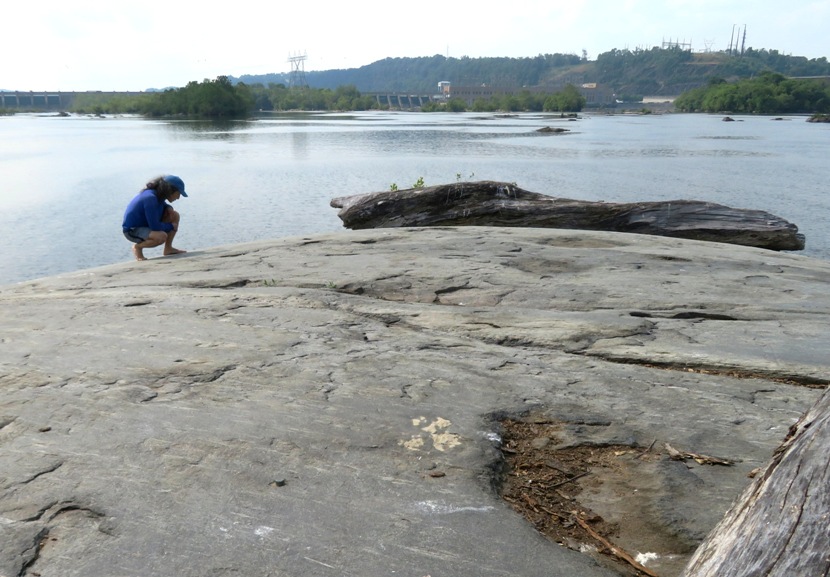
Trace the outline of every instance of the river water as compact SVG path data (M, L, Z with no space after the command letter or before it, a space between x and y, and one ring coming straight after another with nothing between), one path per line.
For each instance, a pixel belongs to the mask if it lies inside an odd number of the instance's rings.
M830 235L825 228L830 202L825 164L830 152L830 124L808 124L805 117L734 117L737 122L725 122L719 115L585 115L574 122L542 114L499 115L383 112L351 114L309 113L274 114L240 122L154 121L131 117L106 117L19 115L0 117L0 285L132 259L131 246L119 230L124 207L145 182L162 173L182 176L190 196L175 203L183 218L176 246L190 250L263 239L344 230L329 202L332 197L410 187L421 178L427 186L466 180L510 181L527 190L567 198L621 202L692 199L767 211L794 222L807 237L807 249L799 254L830 260ZM546 126L567 128L564 134L543 134L536 131ZM146 256L160 256L160 249L149 249Z

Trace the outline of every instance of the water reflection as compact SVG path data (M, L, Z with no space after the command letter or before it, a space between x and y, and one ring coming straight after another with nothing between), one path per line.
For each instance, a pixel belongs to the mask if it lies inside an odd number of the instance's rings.
M309 143L309 138L307 133L300 131L292 133L292 149L293 155L297 160L310 157L308 149Z
M164 122L163 125L168 131L179 136L202 138L213 140L232 140L238 131L244 130L250 126L250 121L242 120L219 120L177 120Z

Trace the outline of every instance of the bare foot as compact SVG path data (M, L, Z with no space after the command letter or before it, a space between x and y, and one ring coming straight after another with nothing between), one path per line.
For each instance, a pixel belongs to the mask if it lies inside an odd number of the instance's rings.
M133 252L136 260L138 261L142 261L147 260L145 256L143 254L143 250L141 249L136 246L133 247Z
M172 248L166 249L164 250L163 254L166 256L177 254L182 254L188 252L185 250L179 249L171 247Z

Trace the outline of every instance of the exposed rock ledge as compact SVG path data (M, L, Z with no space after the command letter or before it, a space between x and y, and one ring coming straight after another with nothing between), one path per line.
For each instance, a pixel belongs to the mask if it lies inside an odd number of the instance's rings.
M496 495L500 432L494 418L532 411L562 423L562 445L622 444L654 455L631 475L624 455L618 471L599 471L578 480L588 506L621 529L617 544L633 553L658 553L650 566L663 577L677 574L684 561L748 482L747 473L767 462L789 428L822 392L802 385L827 384L830 331L830 263L744 247L631 234L516 228L383 229L260 242L96 269L0 288L0 575L169 576L258 575L610 576L623 570L544 540ZM722 457L737 462L728 468L672 460L661 450L665 443L683 451ZM646 527L664 539L644 542L638 533Z

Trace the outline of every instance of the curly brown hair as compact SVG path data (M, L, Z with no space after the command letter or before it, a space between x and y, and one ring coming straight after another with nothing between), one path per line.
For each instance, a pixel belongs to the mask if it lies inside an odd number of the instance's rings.
M159 200L168 201L177 192L179 192L178 189L166 181L162 175L153 179L145 185L145 190L149 189L154 191Z

